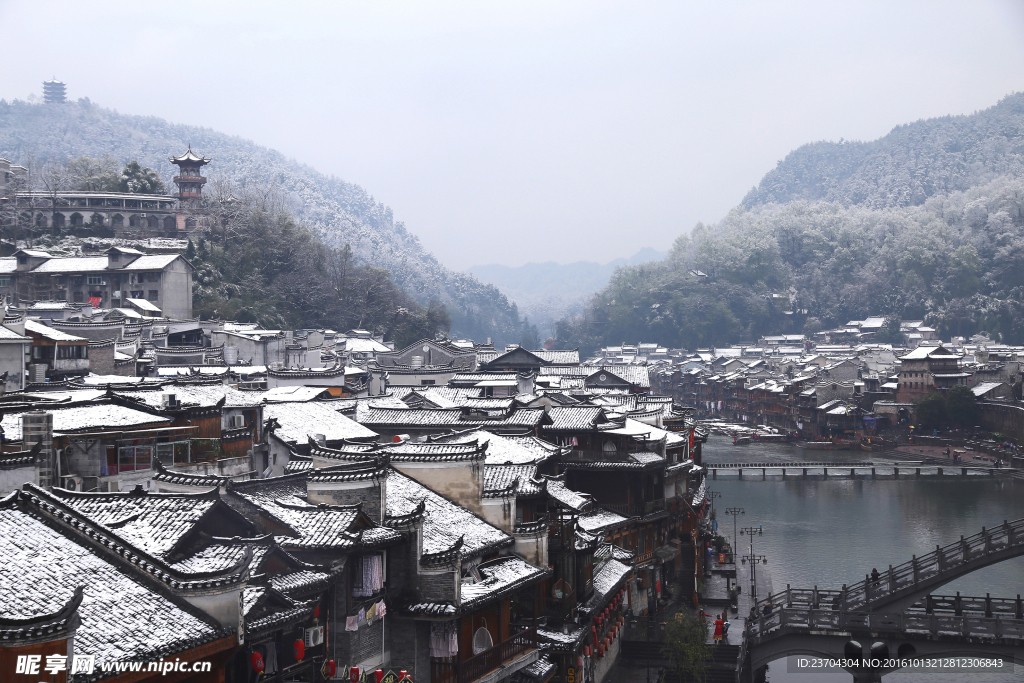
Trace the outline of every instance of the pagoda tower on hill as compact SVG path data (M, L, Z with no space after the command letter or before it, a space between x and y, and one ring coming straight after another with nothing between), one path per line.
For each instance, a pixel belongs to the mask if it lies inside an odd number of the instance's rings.
M48 104L58 104L66 102L66 84L55 79L43 82L43 86L44 102Z
M172 179L178 188L178 196L182 204L197 206L202 198L202 188L207 179L201 175L201 167L211 162L211 158L200 156L194 153L189 146L188 150L182 155L170 158L170 162L179 167L179 173Z

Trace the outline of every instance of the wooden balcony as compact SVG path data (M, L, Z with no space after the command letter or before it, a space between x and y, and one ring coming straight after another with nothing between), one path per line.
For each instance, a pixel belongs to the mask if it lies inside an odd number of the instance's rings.
M660 499L641 503L622 504L608 503L600 503L603 507L628 517L642 516L665 509L665 503L664 499Z
M537 635L535 625L516 633L507 639L480 653L460 662L450 662L434 659L431 663L431 683L472 683L486 676L500 667L507 666L514 661L537 648Z

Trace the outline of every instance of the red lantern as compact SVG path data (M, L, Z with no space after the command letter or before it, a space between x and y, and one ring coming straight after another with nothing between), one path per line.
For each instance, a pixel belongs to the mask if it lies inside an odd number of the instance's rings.
M293 652L294 656L297 661L301 661L305 654L305 646L303 640L299 639L296 639L293 644Z
M604 648L605 647L601 646L599 647L598 648L598 657L603 657L604 655Z
M407 670L400 670L399 679L399 681L403 681L409 678Z
M382 683L384 675L383 669L378 669L374 671L374 675L376 683Z
M324 665L323 672L326 678L330 679L334 677L336 672L336 664L335 660L327 660Z
M313 615L314 619L319 619L320 609L319 605L315 607L313 611Z
M265 666L264 661L262 655L258 652L253 652L250 656L251 665L253 669L256 673L263 673Z
M581 657L577 657L576 664L577 667L582 667L583 665L583 658Z
M350 679L351 683L357 683L360 679L360 671L359 667L350 667Z
M591 655L591 650L590 646L584 646L583 651L584 656L586 657L590 657Z

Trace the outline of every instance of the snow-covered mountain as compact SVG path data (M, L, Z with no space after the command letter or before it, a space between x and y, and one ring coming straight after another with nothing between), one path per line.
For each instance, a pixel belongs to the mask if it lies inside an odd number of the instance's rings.
M241 183L277 186L286 193L294 213L328 245L339 247L350 244L358 260L390 271L397 285L424 304L435 298L447 304L453 320L452 334L480 339L491 336L497 342L518 341L522 329L518 308L493 285L485 284L469 275L446 268L420 244L419 239L394 218L391 209L357 185L322 173L250 140L201 127L174 124L157 117L123 115L84 99L59 106L0 100L0 156L22 165L38 165L84 155L95 157L109 155L121 161L135 159L161 173L168 187L175 168L168 163L168 155L181 153L190 143L193 149L214 159L207 174L213 183L219 177Z

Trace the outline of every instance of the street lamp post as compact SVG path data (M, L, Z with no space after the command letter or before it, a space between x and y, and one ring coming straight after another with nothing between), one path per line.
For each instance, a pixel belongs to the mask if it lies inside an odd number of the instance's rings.
M758 527L747 527L740 529L740 533L748 535L750 543L750 554L740 559L745 562L748 558L755 558L753 546L753 539L754 535L763 535L763 528L760 524ZM751 595L756 606L756 565L765 561L762 555L759 560L751 559Z
M733 547L734 561L735 559L735 555L738 550L737 518L738 515L745 514L745 509L738 507L730 507L725 509L724 514L731 515L734 517L734 526Z
M714 510L714 502L715 498L719 498L723 495L719 492L711 491L707 491L706 496L710 501L712 514Z

